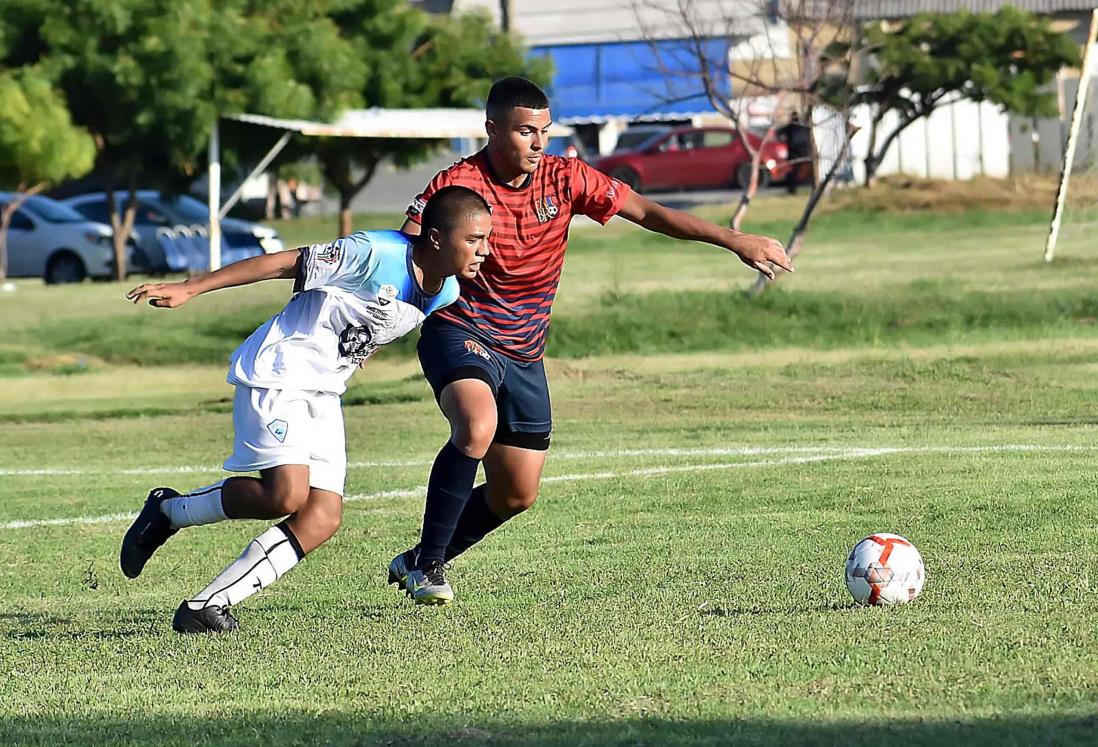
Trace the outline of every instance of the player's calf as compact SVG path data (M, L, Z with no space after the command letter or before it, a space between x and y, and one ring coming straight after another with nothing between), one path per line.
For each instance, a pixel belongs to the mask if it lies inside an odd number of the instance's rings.
M304 558L305 553L286 521L270 528L250 542L238 558L193 598L182 603L173 620L173 628L179 632L224 632L236 629L236 620L227 612L230 607L241 602L277 580L294 567ZM193 630L204 625L208 626L206 630Z

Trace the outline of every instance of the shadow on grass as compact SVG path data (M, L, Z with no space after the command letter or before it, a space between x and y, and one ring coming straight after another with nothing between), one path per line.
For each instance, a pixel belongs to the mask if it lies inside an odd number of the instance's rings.
M7 744L45 745L228 744L273 745L524 745L532 747L606 745L869 745L995 745L1094 745L1098 715L1030 718L1012 717L939 721L866 720L818 723L790 720L739 719L709 720L670 720L653 717L607 718L596 721L560 721L530 724L499 719L489 722L437 714L408 716L407 722L364 714L240 713L222 718L147 717L134 719L87 717L55 718L13 717L0 718L0 742Z
M733 608L721 606L709 607L699 610L699 614L704 616L728 618L743 617L759 617L771 615L779 615L786 616L795 615L814 614L822 612L853 611L863 609L852 602L832 602L813 606L777 607L769 608L756 607L748 608Z
M64 618L55 616L48 613L32 612L0 612L0 622L9 622L19 626L34 626L39 627L47 625L62 625L69 624L73 622L71 618Z

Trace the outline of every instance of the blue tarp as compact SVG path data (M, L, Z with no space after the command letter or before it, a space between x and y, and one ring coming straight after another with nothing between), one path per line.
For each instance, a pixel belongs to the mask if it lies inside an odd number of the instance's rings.
M702 64L691 40L664 40L656 42L640 41L534 47L530 55L550 57L556 73L549 91L555 120L563 122L599 121L611 117L675 118L714 111L704 93L700 75ZM702 54L718 89L725 98L729 95L728 42L724 38L702 41Z

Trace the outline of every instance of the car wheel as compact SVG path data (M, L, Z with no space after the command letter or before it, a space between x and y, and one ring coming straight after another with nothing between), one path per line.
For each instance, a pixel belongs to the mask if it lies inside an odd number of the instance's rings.
M613 178L617 179L637 192L642 192L642 187L639 176L634 170L627 167L621 167L611 171L609 175Z
M83 262L79 256L69 251L60 251L52 256L48 262L44 278L47 284L76 283L83 281L86 276L86 269Z
M751 162L745 162L738 167L736 173L736 185L742 189L746 189L749 183L751 174ZM758 183L758 188L763 189L769 186L770 182L770 175L768 170L764 168L759 170Z

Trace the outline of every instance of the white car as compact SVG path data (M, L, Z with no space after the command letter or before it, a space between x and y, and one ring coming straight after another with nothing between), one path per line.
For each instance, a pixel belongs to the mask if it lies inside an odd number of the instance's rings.
M87 277L110 278L113 273L113 231L110 226L89 220L68 206L45 196L35 195L28 198L13 214L7 237L8 277L42 277L48 284L80 282ZM0 192L0 207L8 205L18 196L14 193ZM135 246L131 239L128 258L132 260Z

